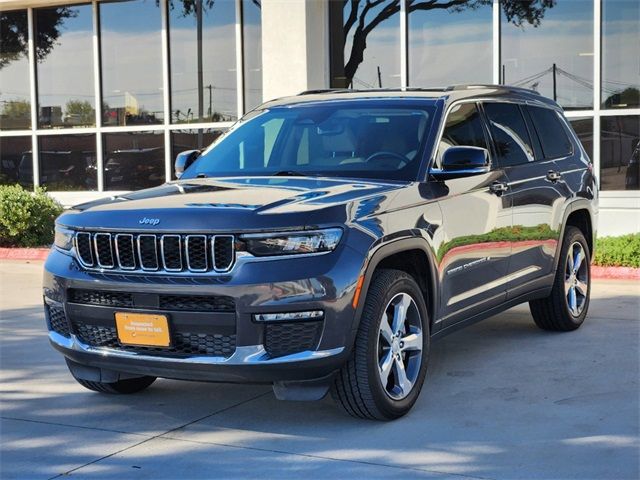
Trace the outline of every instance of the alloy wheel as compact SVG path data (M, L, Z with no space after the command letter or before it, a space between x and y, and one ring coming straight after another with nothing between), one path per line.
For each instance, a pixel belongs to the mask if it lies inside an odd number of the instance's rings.
M423 340L422 321L417 305L411 296L406 293L399 293L393 297L384 310L379 329L377 354L379 377L386 392L393 400L402 400L410 393L418 377L422 361Z
M582 312L586 304L588 292L589 278L589 266L585 260L586 256L582 244L578 242L574 242L569 248L566 260L564 281L565 295L569 311L573 317L578 317Z

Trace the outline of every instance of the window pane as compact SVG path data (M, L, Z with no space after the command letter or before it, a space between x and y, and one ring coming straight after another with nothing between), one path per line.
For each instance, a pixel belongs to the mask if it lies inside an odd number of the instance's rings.
M604 108L615 108L636 107L640 106L640 2L636 0L602 0L602 100Z
M499 162L501 166L510 166L529 162L534 160L534 156L525 122L522 116L518 105L505 103L487 103L484 107L486 113L489 121L492 135L498 156Z
M164 134L161 130L152 132L118 133L103 134L104 153L104 190L136 190L155 186L165 182L164 154Z
M567 120L569 120L584 149L591 159L593 159L593 118L572 118Z
M35 36L37 40L37 66L39 127L71 127L95 125L95 98L94 94L92 26L92 5L81 6L40 9L34 10Z
M557 158L570 155L572 151L572 145L560 120L557 113L551 109L535 107L526 107L530 114L533 124L541 143L544 154L544 158L549 159Z
M635 116L623 116L601 117L601 190L640 190L639 164L640 116Z
M161 13L157 3L151 0L133 0L120 2L99 2L100 11L103 120L103 125L132 125L161 123L163 118L162 68L161 41Z
M502 83L533 89L554 100L567 109L590 108L593 103L593 0L572 0L557 2L551 7L547 7L545 2L508 2L506 12L504 8L501 14ZM531 24L521 15L542 14L537 26Z
M450 147L455 146L471 146L487 148L486 139L482 122L478 109L475 103L460 104L452 108L448 115L443 133L438 149L438 154L437 165L440 166L443 153Z
M97 186L96 156L95 135L91 134L81 135L55 135L39 137L39 156L40 184L50 191L89 190L95 190Z
M196 130L177 130L171 132L171 146L172 150L171 175L171 179L175 178L174 162L178 154L184 151L197 149L200 150L205 148L209 145L225 131L222 129L198 129Z
M202 12L198 15L197 2L183 0L173 4L169 10L171 66L171 122L176 123L187 123L195 121L232 121L237 119L237 94L235 24L235 5L233 1L211 2L202 2Z
M432 8L413 10L409 6L409 84L414 87L424 87L443 86L464 83L492 83L492 8L490 4L483 5L478 8L460 7L460 10L442 10L437 2Z
M348 2L333 0L330 2L331 46L331 87L342 88L352 87L356 89L385 88L399 87L401 83L400 72L400 25L399 2L395 0L384 0L379 3L371 2ZM357 10L351 9L354 4Z
M28 49L28 38L27 15L26 9L18 11L0 12L0 129L28 129L31 125Z
M33 174L31 149L32 145L30 136L19 136L17 137L0 137L0 184L12 184L19 183L26 188L33 189Z
M242 0L243 16L243 23L242 27L243 31L244 57L244 106L245 112L249 111L263 102L262 93L262 73L261 8L260 3L252 0Z

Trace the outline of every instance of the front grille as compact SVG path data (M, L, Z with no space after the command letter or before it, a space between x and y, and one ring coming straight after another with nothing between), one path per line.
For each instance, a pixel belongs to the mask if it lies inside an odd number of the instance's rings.
M75 321L74 328L77 336L83 343L95 347L103 347L148 354L170 356L187 356L198 355L228 357L232 355L236 348L236 335L208 334L184 332L176 332L171 335L171 345L167 347L151 347L123 345L119 342L115 327L98 326Z
M223 296L169 295L161 294L158 297L158 307L152 307L162 310L205 312L227 312L231 313L235 312L235 300L231 297ZM80 304L126 308L136 307L134 300L134 294L125 292L117 292L97 290L79 289L68 289L68 302Z
M265 337L264 348L271 357L277 357L315 349L321 336L323 321L313 321L311 322L301 322L279 323L266 324L265 329Z
M208 272L229 272L235 263L235 238L231 235L212 235L196 234L192 235L172 234L159 235L153 234L108 233L104 232L78 232L75 237L76 257L85 268L97 268L111 270L150 272L154 271L203 273Z
M70 331L69 324L66 317L65 313L62 307L47 305L46 307L49 324L50 329L63 336L68 337L70 336Z

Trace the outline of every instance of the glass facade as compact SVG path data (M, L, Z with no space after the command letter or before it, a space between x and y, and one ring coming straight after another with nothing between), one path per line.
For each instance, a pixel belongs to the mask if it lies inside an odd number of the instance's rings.
M564 109L585 150L599 170L602 190L638 191L638 121L640 102L640 2L636 0L578 0L551 2L505 1L496 2L429 0L383 0L372 2L329 0L330 70L330 86L334 88L440 87L462 83L498 83L531 89L557 101ZM391 72L394 82L384 76Z
M73 4L39 8L25 8L0 12L0 184L19 183L28 188L40 185L53 192L135 190L157 185L171 179L175 155L182 150L205 147L244 113L262 102L261 2L253 0L124 0Z

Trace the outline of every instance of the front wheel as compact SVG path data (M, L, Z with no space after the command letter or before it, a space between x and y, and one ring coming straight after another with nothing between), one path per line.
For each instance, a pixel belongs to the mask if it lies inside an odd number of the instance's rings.
M374 274L366 299L354 347L350 358L337 375L332 386L332 395L338 404L352 416L369 419L390 420L403 416L410 410L420 393L426 372L430 341L428 315L422 292L414 279L404 272L396 270L380 270Z
M584 321L589 307L591 282L590 273L590 252L584 234L576 227L568 226L563 241L560 260L551 293L547 298L534 300L529 303L532 315L537 326L544 330L557 331L572 331L580 327Z

